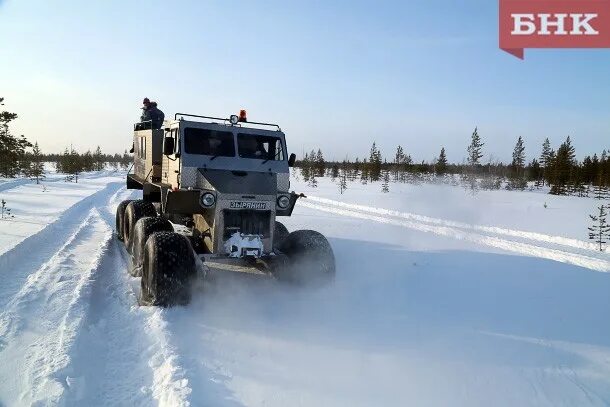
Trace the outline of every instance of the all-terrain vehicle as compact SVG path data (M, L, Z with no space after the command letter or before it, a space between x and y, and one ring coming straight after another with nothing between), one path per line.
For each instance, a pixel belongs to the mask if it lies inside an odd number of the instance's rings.
M116 212L116 231L118 239L124 242L134 262L130 272L133 276L142 276L139 302L144 305L168 306L189 303L191 295L191 283L200 269L211 271L227 271L259 274L290 282L319 284L333 279L335 271L334 255L326 238L318 232L305 229L289 233L284 225L275 219L279 216L291 216L299 194L290 191L289 168L295 164L295 154L288 156L284 134L278 125L247 121L245 110L227 119L178 113L160 129L139 130L140 126L134 127L134 170L127 175L127 188L142 190L142 199L120 202Z

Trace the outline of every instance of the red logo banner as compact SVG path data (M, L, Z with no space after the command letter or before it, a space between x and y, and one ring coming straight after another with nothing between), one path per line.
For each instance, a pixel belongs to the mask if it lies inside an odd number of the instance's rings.
M499 0L499 39L501 49L523 60L525 48L610 48L610 0Z

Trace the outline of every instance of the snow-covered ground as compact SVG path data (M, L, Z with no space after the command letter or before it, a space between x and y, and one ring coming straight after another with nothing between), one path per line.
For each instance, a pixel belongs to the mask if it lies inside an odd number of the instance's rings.
M292 218L284 218L288 229L313 228L327 235L334 249L338 268L335 284L315 292L244 277L221 276L198 287L189 307L162 309L137 307L138 280L127 276L127 258L121 244L113 237L114 211L120 201L136 195L125 189L121 173L85 174L76 185L51 174L43 187L21 180L0 183L0 194L16 217L0 222L0 405L106 405L321 406L416 405L513 406L610 405L610 254L599 252L586 240L588 217L597 203L593 200L551 196L537 192L480 192L475 195L455 186L390 184L390 193L382 194L380 184L351 183L343 196L329 179L321 179L314 190L295 180L292 188L309 196L299 201Z

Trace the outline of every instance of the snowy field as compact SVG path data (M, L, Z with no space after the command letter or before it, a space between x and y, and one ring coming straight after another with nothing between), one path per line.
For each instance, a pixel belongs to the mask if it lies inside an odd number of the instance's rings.
M599 202L571 197L554 197L538 192L480 192L475 195L455 186L390 184L390 193L382 194L380 184L351 183L343 196L329 179L319 179L319 188L311 189L301 182L293 181L293 189L309 196L299 201L292 218L284 218L289 229L313 228L328 236L337 258L336 284L317 291L300 290L265 281L223 276L196 287L193 302L187 307L162 310L135 305L140 282L127 274L128 257L113 235L115 209L119 202L138 195L126 190L121 173L104 172L84 175L78 184L63 182L61 176L50 174L43 187L24 180L0 182L0 197L6 200L16 218L0 221L0 405L85 405L334 406L606 406L610 404L610 254L597 251L587 240L588 215Z

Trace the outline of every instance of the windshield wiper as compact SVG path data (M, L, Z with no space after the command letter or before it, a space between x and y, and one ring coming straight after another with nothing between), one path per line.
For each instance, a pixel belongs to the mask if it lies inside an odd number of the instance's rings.
M213 156L210 158L210 161L212 161L220 156L222 154L217 154Z
M262 165L266 164L269 160L270 162L270 159L266 159L260 164Z

